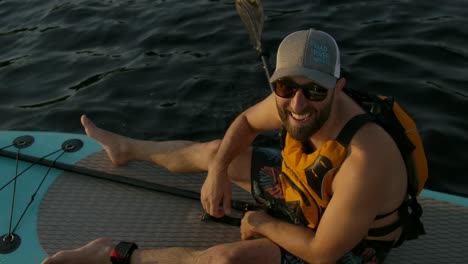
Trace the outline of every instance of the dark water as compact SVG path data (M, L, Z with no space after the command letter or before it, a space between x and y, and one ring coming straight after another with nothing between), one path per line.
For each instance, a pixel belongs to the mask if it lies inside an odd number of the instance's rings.
M82 132L78 118L84 112L101 126L132 137L150 139L182 139L205 140L220 137L236 115L268 94L267 81L248 39L247 34L235 11L234 1L197 0L193 1L176 0L106 1L102 0L64 1L38 0L0 0L0 130L32 130ZM273 55L282 38L291 32L312 27L327 31L335 37L342 50L342 66L349 86L394 96L415 118L422 134L430 163L429 189L468 196L468 155L465 149L468 145L468 74L467 21L468 2L460 0L444 1L346 1L342 0L314 1L273 1L264 1L265 14L264 43ZM275 140L267 135L260 143L267 144Z

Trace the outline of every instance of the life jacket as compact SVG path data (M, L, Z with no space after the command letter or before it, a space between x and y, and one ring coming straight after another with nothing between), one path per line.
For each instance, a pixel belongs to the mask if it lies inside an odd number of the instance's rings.
M417 202L417 197L423 189L428 177L428 166L422 140L414 120L405 111L393 98L384 96L378 96L347 88L343 91L347 94L365 110L368 114L372 116L376 123L386 130L396 143L405 162L408 176L407 200L400 206L399 211L400 220L402 225L402 235L396 245L399 246L405 240L417 239L419 235L424 235L425 231L424 227L420 219L422 215L422 206Z
M338 169L344 161L347 155L347 148L352 138L359 128L367 122L375 122L381 126L392 136L404 158L408 174L408 199L398 208L400 220L385 227L370 229L369 236L383 236L402 226L402 235L396 246L400 245L404 240L416 238L420 235L425 234L424 228L420 220L422 209L416 199L427 179L427 163L421 140L413 120L392 100L388 98L369 95L347 89L346 93L352 97L368 114L355 116L347 123L336 139L325 142L320 148L312 152L307 150L307 145L294 139L283 130L282 136L283 154L282 172L279 176L286 204L293 216L293 222L305 225L312 229L316 229L323 213L331 198L331 184ZM383 218L391 213L376 217L376 219Z
M313 229L317 227L321 217L331 198L331 184L337 170L344 161L347 155L347 151L346 147L336 140L327 141L322 147L309 154L304 150L305 145L294 139L287 133L284 140L285 146L282 151L282 171L279 177L285 201L289 211L293 212L294 222L299 222Z
M340 132L336 139L327 141L319 148L314 151L308 150L308 145L296 140L286 133L283 138L284 140L284 147L282 151L283 162L282 163L282 171L279 177L286 205L290 213L290 217L293 223L302 224L315 230L332 196L332 182L336 173L348 155L348 147L351 140L355 133L365 124L373 121L371 116L367 114L362 114L354 117L348 121ZM399 222L383 228L375 228L369 230L369 235L376 236L383 236L397 229L400 225ZM396 211L396 210L388 214L376 216L376 220L382 218Z

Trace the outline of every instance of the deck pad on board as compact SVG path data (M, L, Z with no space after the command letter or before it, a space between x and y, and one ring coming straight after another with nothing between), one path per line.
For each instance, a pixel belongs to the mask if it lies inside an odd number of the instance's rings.
M21 234L23 240L17 252L8 255L0 254L0 264L12 263L40 263L45 256L60 250L78 247L93 239L100 237L112 237L115 241L124 240L137 242L141 248L158 248L174 246L192 247L201 249L221 243L239 241L239 228L219 223L200 221L202 209L199 201L88 176L75 172L52 169L31 207L18 227L17 232ZM428 197L420 197L424 209L423 220L427 234L418 240L405 242L402 247L395 249L390 253L387 263L461 263L468 259L467 243L468 225L468 207ZM137 180L198 192L204 180L205 174L175 174L155 165L144 162L131 162L126 166L117 167L111 164L107 156L95 142L83 135L36 132L8 132L0 132L0 149L16 137L26 133L35 137L35 143L31 148L22 150L22 153L39 157L54 150L65 140L72 138L81 138L85 144L80 152L60 157L60 161L81 168L104 172L110 175L118 175ZM27 203L48 167L36 165L17 180L17 200L15 220ZM0 233L8 231L9 214L12 186L8 186L0 192L0 210ZM15 161L9 158L0 157L0 187L15 175ZM234 199L253 201L249 194L239 188L234 188ZM28 167L28 162L20 162L20 168Z

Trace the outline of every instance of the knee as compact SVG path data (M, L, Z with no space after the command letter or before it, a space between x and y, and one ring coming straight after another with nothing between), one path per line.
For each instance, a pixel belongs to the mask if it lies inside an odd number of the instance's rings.
M196 262L198 264L206 263L207 264L232 264L239 263L240 257L239 252L230 247L225 244L221 244L223 245L218 245L210 248L200 253Z
M222 140L218 139L216 140L215 140L205 143L206 152L207 156L207 160L213 160L217 153Z

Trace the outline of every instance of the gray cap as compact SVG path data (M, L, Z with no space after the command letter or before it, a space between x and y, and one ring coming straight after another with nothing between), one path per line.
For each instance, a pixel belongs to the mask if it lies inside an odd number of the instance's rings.
M334 39L328 33L312 29L294 32L287 36L281 43L278 49L276 69L270 79L272 83L280 78L288 76L302 76L309 79L326 88L330 89L335 87L337 81L340 76L340 58L339 49Z

